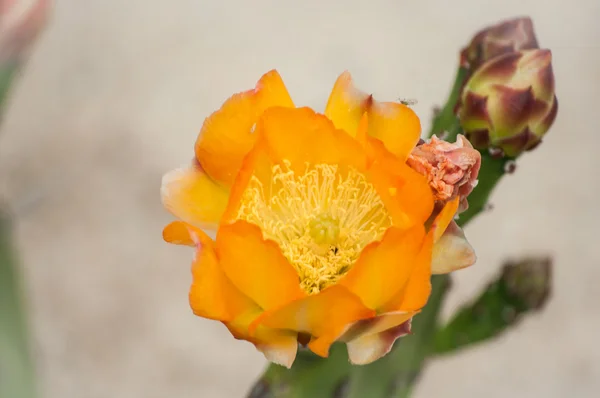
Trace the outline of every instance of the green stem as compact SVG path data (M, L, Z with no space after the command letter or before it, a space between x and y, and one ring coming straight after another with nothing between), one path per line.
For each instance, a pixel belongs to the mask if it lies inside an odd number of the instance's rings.
M468 72L469 71L465 68L460 67L456 74L454 83L445 105L441 110L434 118L429 134L430 137L435 134L439 136L446 131L456 136L457 131L450 131L455 127L460 127L454 112L454 109L459 99L464 82Z
M28 342L28 333L22 291L22 281L13 247L11 232L11 222L4 210L0 199L0 397L8 397L31 398L36 396L36 390L34 382L34 367ZM19 64L15 62L8 62L0 66L0 120L1 120L11 86L17 73Z
M270 364L265 373L249 393L248 398L275 398L279 397L294 398L308 397L313 398L330 398L338 396L346 381L350 372L350 367L344 345L336 344L331 348L329 358L325 359L320 358L308 351L299 352L293 367L289 370L279 365Z
M465 212L461 213L458 222L459 225L465 225L476 216L486 209L489 198L495 187L506 172L506 164L508 160L505 158L494 158L487 153L482 153L482 162L478 180L479 183L469 197L469 207Z
M35 396L35 388L33 380L34 369L29 349L24 307L22 297L21 282L10 236L10 222L0 211L0 397L10 397L29 398Z
M413 318L412 333L398 341L392 352L379 360L369 365L351 368L351 375L347 398L378 397L408 397L420 372L420 366L414 366L424 362L429 352L429 341L433 339L433 334L436 329L436 315L440 309L449 286L449 278L445 275L432 277L432 294L427 305L420 314Z
M5 104L5 100L8 96L9 90L14 77L18 69L18 64L12 63L7 63L0 66L0 117L3 112L3 105Z
M515 262L507 262L500 273L482 292L477 298L457 311L450 321L436 330L432 354L439 355L453 353L461 349L487 341L498 336L519 322L524 314L542 309L546 303L550 292L552 280L552 260L547 257L534 257Z

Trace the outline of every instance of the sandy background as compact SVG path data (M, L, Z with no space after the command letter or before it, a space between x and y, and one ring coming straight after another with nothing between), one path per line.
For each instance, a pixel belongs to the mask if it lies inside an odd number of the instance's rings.
M506 257L551 252L556 258L554 297L544 312L530 318L495 342L431 364L417 390L416 397L595 397L600 389L600 349L597 342L600 324L600 246L597 237L600 156L596 142L600 75L600 2L596 0L395 1L238 1L58 0L51 20L16 88L0 133L0 188L16 212L18 242L23 261L37 364L45 398L196 397L241 397L263 368L263 359L250 344L234 341L219 324L194 317L187 306L191 251L162 243L161 227L171 219L158 200L161 174L187 161L202 120L232 93L252 87L261 74L274 67L280 71L296 103L323 108L336 75L349 68L360 86L381 99L418 98L417 110L427 129L432 106L444 100L454 74L458 51L478 28L510 16L532 15L540 44L552 49L560 107L558 119L542 147L519 161L517 173L505 180L492 199L496 210L479 218L466 231L481 260L475 267L458 273L446 312L473 295Z

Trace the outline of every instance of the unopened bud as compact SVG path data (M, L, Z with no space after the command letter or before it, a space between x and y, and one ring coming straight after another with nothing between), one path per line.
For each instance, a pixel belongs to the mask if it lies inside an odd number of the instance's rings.
M492 58L505 54L518 51L539 48L532 22L530 18L516 18L499 23L482 30L475 35L467 47L464 48L461 53L461 65L473 71Z
M475 71L463 88L457 114L467 137L476 148L483 149L491 147L501 149L506 156L515 157L525 150L531 149L537 145L555 120L558 105L554 90L554 77L551 64L551 51L543 49L538 49L509 53L494 58L488 61Z
M506 264L503 269L502 276L508 292L511 296L517 298L522 302L524 307L531 310L536 310L542 308L546 302L551 290L551 279L552 262L550 258L545 257L541 258L530 258L515 262L511 262Z

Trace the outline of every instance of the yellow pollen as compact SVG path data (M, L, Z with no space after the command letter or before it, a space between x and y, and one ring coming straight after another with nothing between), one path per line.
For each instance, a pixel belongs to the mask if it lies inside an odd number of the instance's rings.
M363 174L352 168L340 170L337 165L319 164L313 165L307 164L303 174L296 174L291 168L289 162L285 161L283 165L275 165L272 170L273 174L270 186L266 186L253 175L243 195L237 218L259 226L265 238L275 241L298 273L301 287L309 294L314 294L337 282L353 265L366 245L381 239L386 229L391 226L391 219L375 188L368 182Z

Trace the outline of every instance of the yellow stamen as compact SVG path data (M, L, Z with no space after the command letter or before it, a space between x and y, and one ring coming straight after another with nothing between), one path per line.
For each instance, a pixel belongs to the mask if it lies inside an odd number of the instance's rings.
M335 283L351 268L366 245L381 238L386 229L391 226L391 219L374 187L366 179L364 175L352 168L342 171L336 165L320 164L307 166L303 175L297 175L290 167L289 161L283 164L274 166L271 186L265 187L256 177L252 177L243 195L237 218L258 225L262 230L264 237L278 243L283 253L299 273L301 287L310 294L314 294Z

